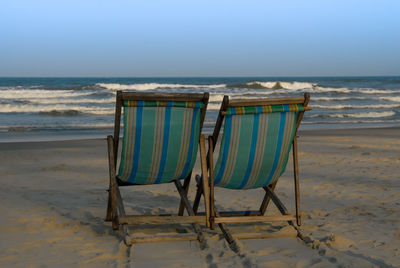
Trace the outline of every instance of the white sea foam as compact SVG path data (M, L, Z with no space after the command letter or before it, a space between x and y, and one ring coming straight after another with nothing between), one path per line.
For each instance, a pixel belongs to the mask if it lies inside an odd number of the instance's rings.
M392 108L396 108L400 107L400 104L385 104L367 105L314 105L316 104L312 105L313 108L328 109L369 109Z
M225 94L210 94L209 98L209 102L222 102L223 98Z
M221 84L205 85L198 84L148 83L134 83L130 84L116 83L101 83L73 88L57 89L45 89L41 86L26 86L0 87L0 116L11 122L18 123L11 120L22 118L28 123L40 128L56 127L65 128L85 127L85 123L90 123L86 127L100 128L104 122L104 127L112 126L105 122L111 122L115 107L115 96L116 90L132 90L143 91L150 90L174 92L210 92L208 108L214 116L220 108L224 95L229 95L229 99L250 99L268 97L301 96L304 91L311 92L311 105L315 110L307 115L304 123L313 123L318 122L322 124L355 122L378 123L390 122L398 118L397 111L400 107L400 89L347 88L345 83L342 88L324 87L315 83L294 81L290 82L277 81L267 82L254 81L249 83L243 82L237 85L225 85L221 80ZM215 118L209 118L205 126L211 128L215 123ZM101 117L88 116L84 114L101 115ZM362 100L373 100L371 105ZM8 113L25 113L8 116ZM41 116L31 115L28 113L35 113ZM62 116L51 118L48 116ZM70 118L64 118L63 116L71 116ZM53 123L60 126L52 126ZM14 124L9 122L8 126Z
M253 95L252 98L254 98L258 95L268 96L269 95L284 94L291 93L288 91L283 89L279 90L256 90L258 91L252 90L246 90L240 89L242 90L230 91L227 94L227 95L232 96L243 96L244 94L247 95Z
M374 118L389 117L394 115L396 113L393 111L386 111L384 112L370 112L362 113L348 114L348 117L351 118L364 118L362 117Z
M380 118L393 116L396 113L393 111L386 111L384 112L372 112L356 113L336 114L329 114L321 115L317 114L309 116L311 118L325 117L332 118Z
M313 93L325 93L329 92L346 93L352 93L373 94L387 94L400 93L400 91L398 90L383 90L367 88L351 88L353 89L347 88L338 88L328 87L316 86L312 88L309 91Z
M311 101L335 101L352 100L365 100L370 98L364 97L312 97Z
M107 83L97 83L96 85L103 88L111 90L143 90L143 91L147 90L151 90L167 88L219 88L226 87L226 84L203 85L199 84L198 85L194 84L178 84L156 83L151 83L129 84Z
M13 88L13 89L6 90L2 90L1 93L0 98L3 99L20 99L43 98L57 98L76 97L85 96L93 94L93 91L85 91L79 92L71 90L55 90L33 89L17 89Z
M268 94L275 93L284 94L296 92L301 92L305 91L313 93L329 93L333 92L340 93L350 93L353 91L348 88L340 88L326 87L318 86L317 84L301 82L292 82L294 83L286 82L251 82L246 84L250 86L258 85L271 90L267 91L258 90L256 94L263 92L270 93Z
M60 124L50 124L40 125L40 123L37 123L33 125L32 124L20 125L22 124L17 125L7 126L0 126L0 132L29 132L36 129L46 128L48 130L55 130L76 129L82 129L103 128L111 128L115 125L112 123L84 123L64 124L66 123Z
M48 99L40 98L36 98L34 99L29 99L30 103L35 104L94 104L111 103L115 103L115 98L97 99L60 99L54 98Z
M359 92L365 94L387 94L400 93L400 90L386 90L370 89L365 89L359 88L361 89L354 89L355 92Z
M221 103L219 102L211 102L211 103L209 102L207 106L207 110L219 110L221 106Z
M63 105L61 104L40 106L28 104L18 105L4 104L0 106L0 113L52 113L57 112L62 113L70 111L74 111L83 113L87 113L101 115L110 115L114 113L114 108L94 107L87 107L68 105Z
M393 102L400 102L400 96L396 96L396 97L391 96L389 97L379 97L380 100L390 101Z
M318 93L334 92L343 93L349 93L352 91L348 88L341 88L323 87L318 86L314 88L313 89L311 92Z
M331 125L338 124L370 124L385 123L383 124L392 123L400 123L400 120L392 119L383 119L385 120L379 119L355 119L351 120L339 119L339 120L319 121L302 121L302 124L333 124Z

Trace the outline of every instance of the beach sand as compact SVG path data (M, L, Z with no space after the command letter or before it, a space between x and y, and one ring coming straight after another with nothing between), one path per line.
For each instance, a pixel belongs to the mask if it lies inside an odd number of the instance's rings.
M400 128L362 129L306 131L299 133L299 152L301 203L303 222L301 228L305 236L305 242L297 238L282 238L238 240L238 248L231 249L221 235L219 227L213 231L205 230L206 242L201 245L196 241L138 244L128 248L122 243L120 232L112 230L111 224L104 221L106 211L108 179L107 151L105 139L48 142L0 143L0 267L226 267L400 267ZM176 212L179 202L178 195L172 183L155 186L123 187L121 191L130 213L153 213ZM216 204L222 209L258 209L263 196L263 190L236 191L223 189L216 189ZM285 224L230 225L233 233L276 232L283 235L294 234L294 229ZM278 183L276 191L288 208L293 212L294 204L292 166L290 161L287 170ZM173 230L191 231L190 226L146 227L130 227L131 232L150 233ZM192 181L189 197L193 200L195 187ZM271 205L267 214L276 214L277 210ZM196 164L195 173L199 173L199 165Z

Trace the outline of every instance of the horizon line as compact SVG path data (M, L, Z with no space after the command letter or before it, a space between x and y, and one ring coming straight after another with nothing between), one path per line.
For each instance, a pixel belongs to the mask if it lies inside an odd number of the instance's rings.
M265 76L257 75L232 76L220 75L222 76L162 76L0 76L0 78L274 78L278 77L287 78L317 78L326 77L330 78L337 77L400 77L400 74L395 75L391 74L392 75L269 75Z

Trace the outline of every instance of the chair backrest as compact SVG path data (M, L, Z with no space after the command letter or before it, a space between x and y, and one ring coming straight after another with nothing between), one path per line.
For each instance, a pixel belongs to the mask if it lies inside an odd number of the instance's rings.
M115 131L119 130L119 125L121 110L118 106L123 107L123 134L121 158L117 177L120 181L132 184L151 184L166 183L176 179L183 179L190 175L196 160L199 138L203 123L208 100L208 93L202 94L181 94L175 93L164 94L150 93L118 92L117 97L117 102ZM116 138L120 133L115 133Z
M226 99L221 108L220 116L224 117L224 131L221 143L219 155L214 171L214 186L236 189L245 189L262 187L274 183L282 175L285 170L291 146L301 119L305 110L310 110L307 106L310 94L306 94L304 98L295 98L255 100L235 100L230 102ZM221 125L223 120L219 120Z

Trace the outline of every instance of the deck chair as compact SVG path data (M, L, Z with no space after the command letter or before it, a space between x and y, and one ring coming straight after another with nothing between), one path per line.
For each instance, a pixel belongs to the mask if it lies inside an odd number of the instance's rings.
M213 134L208 139L209 146L207 155L205 154L204 141L201 145L202 176L197 175L198 185L194 205L194 210L196 214L204 186L201 182L208 177L210 192L210 228L214 229L215 223L219 225L226 239L230 244L234 241L226 223L263 222L285 221L294 226L294 220L300 227L301 221L299 198L299 184L297 146L297 131L305 111L312 110L307 106L310 96L307 92L304 97L282 98L229 100L228 96L224 96ZM262 188L266 191L259 210L243 211L228 211L220 212L215 208L214 186L232 189L245 189ZM274 192L279 177L284 173L287 163L291 146L293 146L293 155L296 214L290 214ZM279 216L263 216L271 199L283 215ZM224 129L217 161L215 167L213 163L213 154L223 122L224 122ZM267 235L252 234L236 238L266 238Z
M208 213L204 216L195 215L187 196L190 181L197 154L200 135L210 94L150 93L142 93L117 91L114 136L107 136L110 181L106 221L111 221L114 231L122 225L125 244L178 240L204 240L199 224L208 225L209 221L207 217ZM126 215L119 188L123 186L134 186L155 184L174 183L178 191L181 200L177 214L151 215ZM127 225L149 225L175 224L192 224L194 229L195 233L146 236L131 236L128 231ZM119 163L119 168L117 173L117 160L120 132L121 111L123 107L123 127L122 150ZM184 209L186 209L188 216L184 216ZM183 186L180 180L184 180Z

